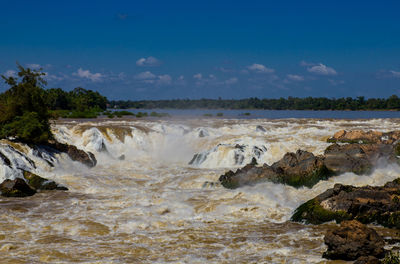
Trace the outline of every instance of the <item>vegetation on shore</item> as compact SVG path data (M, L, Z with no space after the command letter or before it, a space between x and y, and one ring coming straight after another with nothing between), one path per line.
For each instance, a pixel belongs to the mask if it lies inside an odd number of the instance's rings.
M371 98L367 99L362 96L355 98L348 97L344 98L307 97L305 98L292 97L275 99L261 99L257 98L237 99L199 99L195 100L185 99L159 100L147 100L137 101L125 100L109 101L110 107L122 109L132 108L141 109L253 109L276 110L400 110L400 97L393 95L386 99L382 98Z
M61 89L44 89L47 83L43 76L47 75L40 70L34 70L25 68L18 64L18 71L17 76L1 76L10 88L5 92L0 94L0 139L5 138L9 138L28 143L38 144L47 142L53 138L50 128L50 121L52 118L65 117L77 118L84 117L95 117L106 109L107 103L107 98L94 91L84 89L79 87L69 92L64 91Z

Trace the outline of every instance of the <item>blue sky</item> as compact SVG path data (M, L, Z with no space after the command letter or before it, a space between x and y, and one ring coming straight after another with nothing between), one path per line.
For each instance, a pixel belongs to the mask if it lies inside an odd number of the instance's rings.
M78 86L99 91L111 99L134 99L207 98L238 98L253 97L272 98L292 96L365 97L387 97L393 94L400 95L400 1L249 1L150 1L16 1L2 0L0 11L0 74L15 75L16 62L34 68L42 67L47 74L48 88L57 87L70 90ZM1 83L0 92L7 88Z

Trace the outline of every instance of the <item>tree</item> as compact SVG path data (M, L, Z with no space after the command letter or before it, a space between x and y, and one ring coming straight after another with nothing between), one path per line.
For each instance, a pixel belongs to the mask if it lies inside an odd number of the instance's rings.
M44 92L43 87L48 83L41 77L46 74L41 72L41 69L37 70L32 70L17 64L18 70L18 77L12 77L1 76L10 87L10 89L0 95L0 138L14 138L21 141L29 143L43 143L54 137L53 136L50 129L49 120L49 116L44 99Z

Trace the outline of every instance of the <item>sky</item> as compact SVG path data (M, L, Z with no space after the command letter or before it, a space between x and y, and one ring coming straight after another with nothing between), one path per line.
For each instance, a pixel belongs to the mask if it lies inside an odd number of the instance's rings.
M387 97L394 94L400 96L400 1L343 1L339 0L297 1L209 0L163 1L105 1L51 1L1 0L0 17L0 73L6 76L16 75L16 63L45 72L49 88L62 88L69 91L77 86L98 91L112 100L117 99L128 100L187 98L214 98L235 99L252 97L275 98L292 96L301 97ZM9 88L1 82L0 93Z

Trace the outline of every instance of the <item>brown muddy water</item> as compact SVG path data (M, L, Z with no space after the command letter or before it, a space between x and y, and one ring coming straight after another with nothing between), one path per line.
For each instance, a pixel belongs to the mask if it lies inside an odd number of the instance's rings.
M137 120L78 122L63 121L55 124L53 129L58 139L95 153L99 164L92 170L59 154L55 167L51 167L33 153L29 147L20 145L18 150L36 162L36 168L29 168L38 174L61 183L70 189L66 192L42 192L28 198L0 198L0 263L347 263L339 261L327 261L321 257L326 248L323 242L323 235L334 223L316 226L293 223L288 220L297 206L338 183L357 185L381 185L400 176L399 166L382 163L370 176L359 176L349 173L320 182L312 188L295 188L279 184L265 183L233 190L224 189L217 183L219 176L228 170L242 167L254 157L261 163L270 164L280 159L286 152L304 149L320 155L328 145L326 139L341 128L388 131L400 129L399 119L343 120L294 119L269 120L265 119L210 119L184 120ZM12 162L20 166L30 166L21 155L9 151ZM0 166L0 178L18 177ZM379 231L386 236L399 236L392 231L380 227ZM200 154L200 158L189 164L195 154ZM0 149L5 150L7 143L3 141L0 145Z

